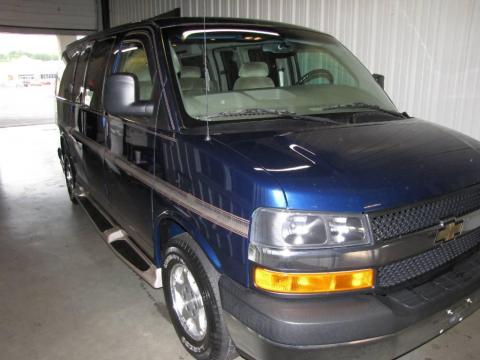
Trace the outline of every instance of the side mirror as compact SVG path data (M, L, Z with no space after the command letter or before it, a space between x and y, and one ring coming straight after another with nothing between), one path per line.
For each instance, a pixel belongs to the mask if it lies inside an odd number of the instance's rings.
M141 116L148 117L153 115L154 106L152 101L142 101L138 100L139 89L138 85L138 81L135 75L130 73L117 73L109 76L106 80L104 94L104 106L107 113L118 116Z
M379 84L382 89L384 89L385 76L381 74L374 74L372 75L375 81Z

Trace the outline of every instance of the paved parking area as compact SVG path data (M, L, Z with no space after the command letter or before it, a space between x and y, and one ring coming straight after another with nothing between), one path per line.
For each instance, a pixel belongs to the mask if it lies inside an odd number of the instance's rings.
M49 124L53 124L55 120L56 109L55 94L55 85L51 85L24 87L0 87L0 128L4 127Z

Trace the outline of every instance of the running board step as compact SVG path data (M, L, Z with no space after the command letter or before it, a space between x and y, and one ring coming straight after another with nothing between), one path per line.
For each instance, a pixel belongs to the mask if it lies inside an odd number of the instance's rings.
M96 227L100 234L104 240L118 257L131 267L133 271L154 288L162 288L162 281L161 268L157 268L153 263L132 240L124 230L115 225L114 221L109 218L104 212L92 202L84 192L75 194L80 204Z

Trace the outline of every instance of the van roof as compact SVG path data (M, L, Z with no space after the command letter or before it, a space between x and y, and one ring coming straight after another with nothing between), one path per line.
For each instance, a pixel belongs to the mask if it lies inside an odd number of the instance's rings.
M204 18L202 17L170 17L166 18L161 16L162 15L135 22L133 22L121 25L105 30L91 34L83 38L69 44L66 48L64 54L74 49L87 41L94 40L121 32L132 30L143 25L155 25L161 28L180 25L184 25L203 24ZM285 28L299 29L315 31L309 28L285 23L264 20L226 17L207 17L205 20L207 24L223 24L236 25L240 24L251 25L256 25L264 27L269 27L273 29L280 27ZM328 36L330 34L321 33Z

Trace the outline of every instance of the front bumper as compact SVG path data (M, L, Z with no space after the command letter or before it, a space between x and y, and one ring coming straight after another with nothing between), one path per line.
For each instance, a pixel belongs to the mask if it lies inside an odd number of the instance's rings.
M360 359L393 359L407 352L437 336L461 321L480 307L480 251L451 268L444 274L419 286L382 295L368 294L347 294L307 298L281 298L243 287L223 275L219 283L225 319L231 336L240 353L245 357L259 360L274 359Z

